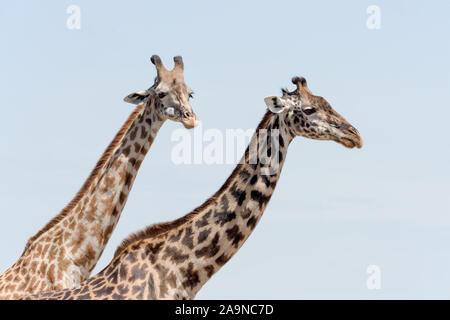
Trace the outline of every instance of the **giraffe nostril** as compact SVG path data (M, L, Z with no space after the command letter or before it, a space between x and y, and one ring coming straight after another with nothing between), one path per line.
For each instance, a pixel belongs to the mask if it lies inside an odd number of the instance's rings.
M186 117L191 117L191 115L192 117L191 112L189 112L183 105L180 109L182 110L182 116L188 118Z
M359 134L357 130L353 127L349 127L348 131L349 129L349 133L350 132L353 134L358 135Z

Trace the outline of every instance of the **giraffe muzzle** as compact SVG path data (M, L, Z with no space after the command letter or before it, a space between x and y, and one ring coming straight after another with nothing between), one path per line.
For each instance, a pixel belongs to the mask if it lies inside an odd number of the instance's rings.
M195 127L198 123L198 121L196 117L194 116L182 121L183 124L186 129L191 129Z
M361 136L357 133L351 133L351 134L338 138L335 141L339 143L348 148L352 148L356 147L359 149L362 147L363 143Z
M339 127L340 131L335 140L337 142L348 148L352 148L357 147L358 149L362 147L363 143L363 141L357 129L352 126L353 125L347 124L343 124Z

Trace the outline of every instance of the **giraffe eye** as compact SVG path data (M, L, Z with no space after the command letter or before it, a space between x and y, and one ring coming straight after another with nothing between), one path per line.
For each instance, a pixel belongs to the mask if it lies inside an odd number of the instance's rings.
M194 98L193 97L193 93L190 93L189 96L190 99Z
M161 93L158 93L158 97L161 99L165 97L166 95L167 94L163 92L159 92Z
M317 110L313 107L305 107L303 110L303 111L306 115L310 115L316 112Z

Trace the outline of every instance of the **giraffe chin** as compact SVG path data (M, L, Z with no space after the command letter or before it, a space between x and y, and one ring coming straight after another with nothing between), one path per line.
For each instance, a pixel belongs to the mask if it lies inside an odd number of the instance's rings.
M191 129L197 126L198 122L196 118L190 118L190 119L183 121L182 122L182 123L186 129Z

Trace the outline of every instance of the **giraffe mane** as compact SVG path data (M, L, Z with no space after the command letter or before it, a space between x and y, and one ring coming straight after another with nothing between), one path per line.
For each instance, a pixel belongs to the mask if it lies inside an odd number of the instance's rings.
M124 136L131 125L140 113L145 107L145 105L138 105L129 116L125 123L122 126L108 146L82 186L72 200L61 211L40 230L28 240L22 255L24 254L34 241L66 217L71 210L73 210L86 193L88 190L90 185L99 174L107 161L112 155Z
M143 229L134 233L133 233L123 240L114 253L114 259L118 256L129 246L134 243L145 239L152 238L165 233L182 225L190 221L198 214L203 211L210 205L217 201L221 193L229 187L234 179L239 173L243 165L242 163L239 163L225 182L215 193L202 204L184 216L169 222L158 223L150 225ZM256 134L258 134L259 130L265 128L271 118L272 114L268 109L264 116L260 122L256 130ZM249 149L247 146L245 153L245 163L248 159L249 155Z

